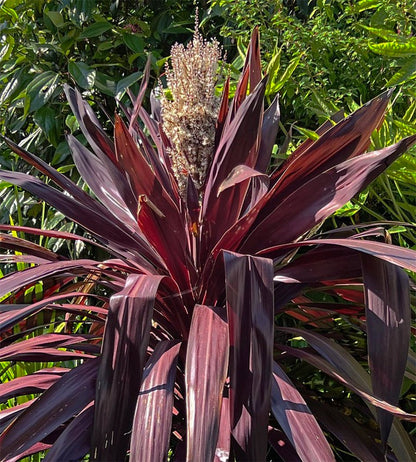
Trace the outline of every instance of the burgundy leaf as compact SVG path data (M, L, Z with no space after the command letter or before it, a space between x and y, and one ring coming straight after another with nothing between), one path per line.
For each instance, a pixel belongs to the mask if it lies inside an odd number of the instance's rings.
M60 379L63 373L68 372L68 369L62 368L51 368L36 372L36 373L21 377L17 377L14 379L0 385L0 402L5 402L10 398L22 395L39 393L47 389L58 380Z
M361 265L359 256L356 252L352 250L326 246L318 247L297 258L290 263L275 271L274 281L289 283L316 283L322 281L328 281L342 279L356 278L361 277Z
M146 195L155 205L161 212L171 220L170 225L178 232L183 227L178 210L173 200L160 183L141 150L130 134L126 126L120 117L116 117L115 132L116 151L117 159L131 185L137 199L142 195Z
M76 350L83 349L79 343L85 341L85 336L80 335L56 334L51 334L42 335L9 345L0 349L0 359L3 361L38 361L43 362L65 360L78 358L85 359L95 357L80 352L62 351L57 348L68 348Z
M146 352L148 345L154 304L158 288L163 276L131 275L127 278L125 287L122 291L110 298L110 309L106 322L102 351L102 361L98 375L94 422L91 454L94 460L102 462L106 461L123 460L128 447L136 402L138 395L146 358Z
M221 137L225 122L227 118L228 112L228 104L230 84L230 78L228 77L224 84L224 86L221 99L221 103L219 111L218 116L216 127L215 142L215 146L217 149L219 141Z
M79 271L80 274L93 273L99 264L100 263L93 260L83 259L78 260L70 260L48 263L42 265L37 267L28 268L25 270L9 274L0 280L0 297L3 296L24 286L28 286L36 282L40 279L44 279L54 275L66 272L70 273L75 270Z
M269 442L275 451L281 459L285 462L302 462L286 435L279 429L269 427L268 434Z
M61 260L62 258L53 252L27 240L23 239L11 235L0 233L0 247L3 248L19 252L27 253L33 256L37 256L43 260L52 261Z
M366 312L366 318L368 353L372 385L375 396L394 405L398 404L403 377L407 361L410 337L411 312L409 290L409 280L405 271L394 265L369 255L361 255L364 281ZM378 420L380 425L381 437L383 444L387 442L393 419L392 414L378 409Z
M0 171L0 179L19 186L44 200L60 211L65 215L96 235L103 243L107 244L109 248L126 255L128 248L128 254L134 253L134 257L148 272L152 268L148 261L155 261L155 255L148 246L141 236L137 234L132 235L131 231L121 222L110 221L108 214L105 210L100 210L100 204L95 201L95 209L89 208L82 202L78 201L43 183L39 180L26 174L15 172Z
M73 369L67 373L47 390L22 413L17 418L3 433L0 438L0 461L6 461L22 453L56 429L83 409L94 397L96 377L100 359L92 359Z
M88 453L90 446L91 431L93 422L94 410L93 403L90 403L74 418L57 439L42 461L47 462L57 462L68 461L68 462L81 460Z
M353 420L332 406L324 405L317 400L310 400L309 405L316 417L328 431L336 436L341 443L347 447L349 451L361 460L367 462L378 462L384 459L384 452L381 445L376 440L378 436L377 432L371 433L368 427L364 428Z
M201 253L201 259L204 260L207 254L227 229L238 219L244 199L246 187L241 186L225 192L217 199L218 188L236 166L243 165L253 168L257 162L258 148L262 119L263 99L266 82L262 82L250 96L241 105L230 124L224 127L223 133L213 161L207 181L202 207L203 223L201 233L202 248ZM224 210L228 210L228 214L220 213Z
M17 456L10 459L6 462L16 462L32 455L40 452L44 452L50 448L52 444L50 444L39 442L40 443L36 443L31 447L22 453Z
M223 396L222 401L220 419L219 431L218 438L216 446L214 462L222 462L229 459L231 442L231 432L230 409L230 402L228 396Z
M247 56L247 60L249 61L250 79L250 92L253 92L256 87L262 78L261 65L259 29L257 26L253 30L250 41Z
M100 245L96 242L83 236L68 232L52 230L39 229L23 226L15 226L3 224L0 224L0 230L13 231L25 233L33 235L38 235L60 239L77 240L88 243L94 246L98 246ZM42 247L43 251L47 253L51 251ZM27 246L30 246L31 242L25 241ZM55 258L61 258L63 257L57 256Z
M10 140L5 140L11 149L23 159L55 182L59 186L81 202L89 206L93 205L96 202L88 194L68 178L35 155L25 150Z
M283 166L283 173L278 180L278 189L283 189L292 191L313 176L349 159L365 152L370 144L371 133L378 127L384 118L384 113L393 90L389 90L375 98L357 110L352 114L325 132L327 125L319 132L323 135L314 142L306 141L306 150L303 144L291 155ZM276 178L278 171L272 175L273 183Z
M139 200L138 214L137 218L139 226L143 229L147 239L157 249L172 277L178 284L182 290L189 290L192 286L192 280L195 280L196 274L191 257L188 253L186 248L186 244L183 239L185 233L179 234L174 232L170 226L166 226L166 217L162 216L159 210L155 210L154 204L145 196L141 196Z
M187 419L187 453L186 458L187 462L198 461L213 461L216 450L220 424L221 406L223 390L228 368L229 341L228 332L228 323L224 320L225 314L223 310L201 305L196 305L193 312L187 348L185 377L186 389Z
M281 243L293 241L311 229L350 200L353 196L361 191L414 143L416 142L416 136L404 139L396 144L378 151L362 155L335 166L304 183L290 194L280 199L279 204L260 223L255 224L252 231L241 248L242 252L255 252L263 248ZM278 225L282 223L286 225L283 227Z
M237 165L243 164L253 168L256 164L258 151L253 148L259 140L259 133L262 121L263 99L266 81L262 81L251 95L249 95L239 109L229 126L225 128L215 155L208 179L204 204L204 214L206 214L208 205L211 205L209 200L205 200L211 196L215 197L217 193L217 188Z
M1 306L0 304L0 332L6 330L14 325L23 319L41 310L46 306L51 304L59 300L65 299L69 297L85 296L86 294L82 292L71 292L67 293L63 293L50 297L45 298L42 300L33 304L22 306L24 307L13 307L13 310L11 305ZM84 309L88 309L88 307L84 307Z
M219 187L217 192L218 196L225 190L234 186L237 184L253 178L259 177L265 181L268 185L268 176L256 170L245 165L238 165L232 170L227 178L223 181Z
M133 130L133 127L135 123L139 113L148 84L150 75L151 64L152 60L150 54L147 60L140 87L139 92L134 102L133 110L131 115L129 127L129 130L132 134Z
M81 95L78 90L72 88L67 85L64 85L64 90L72 111L76 117L82 131L88 142L99 158L103 161L108 158L115 165L117 164L115 154L114 145L111 139L106 134L102 128L95 114L88 103L82 99Z
M170 438L173 406L173 391L175 380L177 359L181 344L177 341L164 341L158 343L153 353L149 359L143 374L143 379L137 400L130 446L130 459L136 461L164 462L167 458Z
M298 358L303 359L334 378L352 390L370 403L393 414L398 417L405 420L416 422L416 415L405 412L399 408L375 397L372 392L369 377L359 363L345 350L334 342L330 342L326 339L327 344L321 349L323 340L319 340L317 345L315 341L317 334L312 334L308 331L290 328L277 328L280 330L289 332L291 330L296 332L307 340L313 347L317 349L322 356L326 356L326 360L316 355L310 353L302 349L276 345L279 348Z
M363 253L371 255L385 261L412 271L416 271L416 262L413 250L385 243L358 239L312 239L293 243L283 244L278 246L262 250L257 254L275 258L287 254L288 250L294 248L312 245L333 245L348 248Z
M271 403L272 411L277 421L295 449L302 461L308 461L313 462L318 461L335 461L332 451L322 431L306 403L301 395L287 376L277 363L273 363L273 375L271 399Z
M113 165L105 165L98 157L93 154L73 136L69 135L67 139L77 169L92 191L106 208L118 219L123 221L135 230L138 231L134 216L136 212L136 202L129 184L125 178L119 170L115 169Z
M233 435L242 451L249 460L264 460L266 456L267 442L267 428L270 403L273 345L273 261L254 257L224 252L226 295L231 352L230 361L230 407Z
M265 173L270 164L270 161L273 147L275 143L279 125L280 118L279 97L278 94L264 113L261 131L261 139L257 161L255 169L263 173Z

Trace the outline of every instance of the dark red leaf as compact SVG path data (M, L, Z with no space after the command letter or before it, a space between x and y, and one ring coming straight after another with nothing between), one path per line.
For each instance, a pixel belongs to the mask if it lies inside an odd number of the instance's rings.
M134 102L133 110L131 115L129 127L129 130L132 134L134 125L139 114L140 109L142 105L143 99L148 85L152 60L149 54L146 64L141 83L140 87L139 92Z
M10 459L6 462L16 462L25 458L27 458L32 455L40 452L44 452L50 448L51 446L52 445L40 442L36 443L31 447L22 453L17 456Z
M416 142L416 135L405 139L396 144L378 151L355 157L333 167L301 184L297 189L287 196L280 196L278 205L260 222L253 226L253 230L242 245L241 250L250 253L281 243L294 241L329 216L367 186L397 158ZM274 193L268 203L275 201ZM279 225L285 223L284 227ZM275 190L274 186L271 191Z
M184 237L186 236L185 232L179 233L174 231L170 226L166 226L166 222L170 223L154 206L146 196L141 196L139 200L139 204L137 220L139 225L144 231L145 235L148 240L158 252L172 277L177 283L182 291L186 291L191 289L192 283L196 278L196 271L188 251Z
M122 254L127 254L132 259L132 251L135 260L148 271L153 270L148 261L155 261L155 254L149 247L146 241L137 233L133 234L123 223L109 218L108 213L104 207L102 210L100 205L96 200L94 209L87 206L82 202L71 197L43 183L39 180L24 173L0 171L0 179L19 186L45 201L60 211L69 218L73 220L94 234L111 249Z
M3 361L39 361L43 362L52 361L67 360L73 358L93 358L94 356L76 352L59 350L58 348L67 348L77 350L83 350L79 342L83 342L87 339L81 335L59 334L53 334L51 333L38 336L0 348L0 359Z
M53 252L43 247L24 239L23 239L7 234L0 233L0 247L3 248L19 252L27 253L33 256L36 256L40 258L45 261L52 261L61 260L62 258Z
M254 257L224 252L227 311L228 315L231 354L230 359L230 407L233 435L239 446L249 460L265 460L267 445L267 428L270 403L273 345L273 261Z
M262 78L261 63L260 49L260 45L259 28L255 27L252 33L248 49L247 58L249 62L250 78L250 92L253 92L256 87Z
M416 421L416 415L405 412L399 408L375 397L371 389L370 380L369 376L360 364L344 349L333 341L331 341L320 335L301 329L279 327L278 329L284 332L291 332L303 337L325 359L301 349L276 345L279 348L301 359L303 359L334 378L352 390L370 403L382 409L389 411L399 418L410 421Z
M274 281L289 283L316 283L322 281L328 281L342 279L356 278L361 277L361 265L359 255L355 251L347 249L342 249L334 247L325 246L313 249L279 269L275 273Z
M72 111L76 117L82 131L88 142L99 158L104 162L107 157L116 166L116 159L113 141L106 135L90 105L82 99L81 95L78 90L72 88L67 85L64 85L64 90Z
M255 169L265 174L269 166L273 147L275 143L277 134L278 132L280 116L279 100L279 96L277 95L271 104L264 113L261 131L261 139L257 161Z
M312 143L308 140L297 149L288 159L282 168L283 174L277 179L277 171L272 176L272 181L278 180L280 190L288 190L289 184L291 192L313 176L366 151L370 143L370 136L384 118L384 113L393 90L388 90L364 105L349 116L328 130L326 130L327 124L320 130L321 136L318 140Z
M177 341L164 341L158 343L145 368L135 411L130 448L130 459L136 461L165 461L167 457L171 432L171 427L173 407L173 391L175 380L177 359L181 344Z
M0 438L0 461L6 461L22 453L48 435L83 409L94 398L96 377L100 359L92 359L73 369L65 375L47 390L22 413L17 418L3 433Z
M153 309L158 288L163 276L130 275L127 279L125 287L121 292L111 297L109 313L106 322L102 351L102 361L98 375L94 422L91 453L93 460L104 462L124 459L129 444L130 434L132 428L135 405L140 387L149 339Z
M268 434L269 442L275 451L281 459L285 462L302 462L286 435L279 429L269 427Z
M408 269L412 271L416 271L416 261L414 255L414 250L385 243L358 239L313 239L294 243L283 244L278 246L262 250L257 254L275 258L286 254L289 249L312 245L333 245L348 248L363 253L368 254L401 267Z
M309 405L316 417L329 432L335 435L342 444L347 447L349 451L356 456L359 460L367 462L378 462L384 459L384 452L380 443L376 441L378 434L374 430L373 434L368 427L364 428L355 422L354 419L348 417L343 413L337 410L334 406L324 405L319 400L310 400Z
M60 368L50 368L50 370L47 369L36 372L36 373L21 377L17 377L0 385L0 402L5 402L10 398L22 395L39 393L47 389L58 380L60 379L63 373L68 372L68 369Z
M86 406L71 422L65 429L57 439L42 461L47 462L59 462L68 461L68 462L81 460L88 453L90 446L91 430L93 422L94 411L93 402Z
M106 165L96 156L83 145L74 136L70 135L66 138L77 169L94 194L111 213L120 220L123 221L134 230L140 233L134 218L136 211L137 203L130 185L122 173L111 165Z
M225 190L234 186L247 180L257 178L261 178L268 186L268 176L254 169L244 165L238 165L231 171L229 175L221 184L218 189L218 196Z
M405 271L392 264L369 255L361 255L364 282L366 311L367 344L372 386L375 396L394 405L398 404L403 377L406 366L409 346L411 317L409 280ZM393 419L392 414L378 409L378 420L380 425L381 437L383 444L387 442Z
M7 305L0 306L0 332L4 331L11 327L23 319L41 310L46 306L60 300L70 297L76 297L85 296L86 294L82 292L70 292L68 293L63 293L51 297L47 297L39 302L21 307L17 306ZM88 309L88 307L84 307L84 309Z
M218 437L220 424L221 406L223 390L228 368L229 341L228 332L228 324L224 319L226 310L213 308L202 305L196 305L193 313L187 348L185 377L187 413L187 452L186 461L210 461L214 459Z
M302 396L278 364L274 362L273 367L273 375L271 399L271 403L272 411L277 421L295 449L302 461L335 461L332 451L322 431Z
M222 462L225 460L229 459L231 442L231 432L230 409L230 402L228 396L223 396L222 400L219 431L218 438L216 446L214 462Z
M99 264L100 263L93 260L83 259L78 260L68 260L43 264L38 267L32 267L25 270L13 273L10 274L0 280L0 297L3 296L24 286L28 286L38 281L38 280L47 278L54 275L66 272L70 273L75 270L79 270L79 274L93 273Z

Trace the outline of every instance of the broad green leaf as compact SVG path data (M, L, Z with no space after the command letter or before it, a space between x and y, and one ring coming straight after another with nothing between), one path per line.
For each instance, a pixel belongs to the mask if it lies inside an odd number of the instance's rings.
M28 112L32 112L37 110L46 104L46 103L52 96L57 89L60 81L60 75L52 71L48 71L37 75L27 87L26 93L28 97L27 100L29 103Z
M387 83L386 86L393 86L398 85L404 83L409 80L416 78L416 56L412 56L407 58L404 64L391 78Z
M416 125L415 123L405 122L404 121L399 119L395 119L393 122L394 125L399 128L402 136L411 136L415 134L416 134Z
M82 88L87 89L91 89L95 82L96 74L96 70L92 68L86 64L82 62L73 62L71 61L68 65L68 70L74 79L77 84Z
M60 12L56 11L47 11L46 14L52 22L57 28L63 25L64 23L63 15Z
M414 100L407 110L404 116L403 117L403 121L407 122L411 122L414 118L414 117L416 110L416 100Z
M390 30L388 30L380 28L371 27L364 25L360 25L359 23L359 26L371 33L387 41L394 41L398 39L398 35Z
M319 139L320 137L316 132L311 130L294 125L294 129L295 127L301 134L314 141Z
M369 43L369 48L374 52L381 55L391 57L408 57L416 54L416 40L408 39L408 41L404 43L397 42Z
M58 122L57 115L53 109L46 106L44 106L34 113L34 119L36 123L40 126L48 139L56 147L59 138L58 129Z
M117 91L117 85L113 78L101 72L97 72L95 76L95 86L103 93L107 95L112 96L114 97Z
M21 89L22 85L24 82L22 76L22 71L17 71L8 82L4 88L4 89L0 96L0 106L1 106L7 101L11 99L12 99L14 94Z
M303 55L303 53L292 59L282 75L282 76L277 79L276 84L271 87L271 91L275 92L279 91L289 79L299 64L300 61Z
M372 9L376 8L381 4L381 0L362 0L358 2L352 7L352 8L354 12L359 13L368 9Z
M71 21L81 26L85 21L87 21L93 12L93 9L96 4L95 0L72 0L71 3L70 16L71 14Z
M106 21L99 21L89 26L80 34L79 38L83 39L84 38L90 38L97 37L101 35L102 35L113 27L112 24Z
M15 42L13 36L9 35L5 37L5 42L0 50L0 62L8 60L12 54Z
M129 87L138 81L142 75L142 72L135 72L124 78L117 83L116 92L116 98L119 99L123 96L127 88Z
M134 34L124 33L123 36L123 41L127 47L136 53L143 53L145 44L143 39L141 36Z

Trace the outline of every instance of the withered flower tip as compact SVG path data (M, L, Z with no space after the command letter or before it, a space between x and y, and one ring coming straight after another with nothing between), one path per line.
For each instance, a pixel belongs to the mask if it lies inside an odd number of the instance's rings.
M169 154L171 158L174 173L181 193L185 191L188 174L199 190L203 187L208 169L212 159L214 148L215 128L219 107L219 98L215 96L215 86L218 63L221 57L221 52L219 44L216 40L206 41L200 34L196 25L193 40L185 47L181 44L175 44L171 50L171 68L166 68L167 84L171 94L171 99L162 94L161 102L163 123L163 128L172 145Z

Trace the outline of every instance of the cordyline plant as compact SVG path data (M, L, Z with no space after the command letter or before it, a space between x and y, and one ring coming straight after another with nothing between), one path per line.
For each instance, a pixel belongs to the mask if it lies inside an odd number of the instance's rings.
M410 327L410 289L406 269L416 272L416 252L378 240L379 226L353 234L353 230L316 235L317 226L371 182L416 141L415 135L376 152L366 153L372 131L380 125L390 94L383 94L336 124L326 123L318 129L319 140L306 140L272 174L266 174L279 123L278 99L265 110L263 99L267 79L261 75L258 33L254 31L240 81L230 105L228 81L220 101L213 95L219 50L216 42L205 42L197 32L188 47L176 46L172 51L172 68L166 72L171 96L154 101L151 117L142 106L149 70L131 110L124 108L129 124L116 115L113 141L107 137L90 107L75 90L66 87L66 94L92 152L71 135L68 139L77 168L90 189L90 195L39 158L8 141L14 151L49 179L48 184L24 173L1 171L0 178L40 197L89 232L93 240L70 233L1 225L0 245L8 250L1 260L25 262L26 269L9 274L0 281L1 361L55 364L0 385L1 400L31 395L0 413L0 461L12 461L48 448L45 461L81 460L88 452L92 461L156 461L265 460L270 447L281 460L328 461L336 459L326 438L338 438L350 453L365 461L382 460L384 452L393 460L411 460L414 449L400 419L414 421L416 417L397 407L408 358ZM367 433L354 421L289 379L285 360L308 363L346 386L368 404L360 409L378 420L380 434ZM324 331L341 312L357 319L357 328L367 331L369 372ZM72 260L17 236L17 232L89 243L105 249L112 257L102 262L89 259ZM339 298L333 305L313 304L301 291L309 286L322 287ZM286 311L305 320L302 328L280 326L277 315ZM43 299L27 304L28 288L43 283ZM45 333L43 322L63 319L66 328ZM299 348L285 341L301 336L309 347Z

